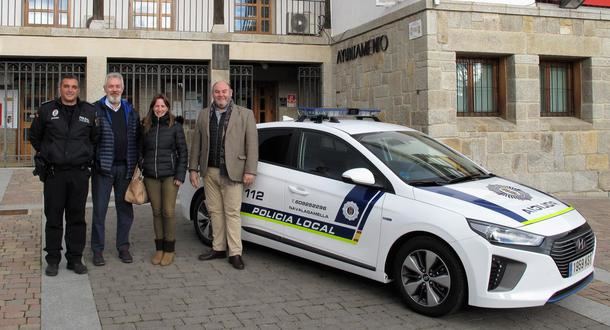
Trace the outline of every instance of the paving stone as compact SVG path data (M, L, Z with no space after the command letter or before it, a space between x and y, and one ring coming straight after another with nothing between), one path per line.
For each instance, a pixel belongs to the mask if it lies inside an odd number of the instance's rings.
M98 311L98 314L100 318L113 318L117 317L124 316L126 315L124 310L115 310L113 311Z
M27 328L40 326L40 263L41 235L40 212L36 211L28 215L3 215L0 219L0 328ZM1 206L5 207L23 202L40 203L41 194L26 192L27 183L20 188L18 182L25 183L31 176L30 172L27 178L21 177L16 181L14 175L7 189L10 193L0 197L2 201ZM17 175L23 175L23 170L14 170Z
M133 324L136 328L137 329L166 329L165 324L161 321L139 321L141 322L136 322Z
M187 324L183 326L178 326L174 329L181 330L199 330L203 328L204 327L204 323L200 323L202 324Z
M227 321L223 321L222 323L225 328L236 328L245 326L238 320L231 320Z
M104 330L130 330L137 329L137 327L133 324L120 324L118 325L112 325L106 326L105 325Z
M225 328L223 324L221 323L206 323L208 324L204 324L204 328L207 329L213 330L214 329L223 329Z
M132 323L140 321L141 319L139 314L130 314L132 315L127 315L123 316L113 317L113 323Z

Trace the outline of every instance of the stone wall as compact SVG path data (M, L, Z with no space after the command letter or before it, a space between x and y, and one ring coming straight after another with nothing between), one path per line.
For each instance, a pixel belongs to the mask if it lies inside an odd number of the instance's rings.
M388 35L390 46L386 52L334 65L337 106L376 107L382 109L386 120L415 128L443 141L493 172L549 192L562 195L607 196L610 189L610 9L581 8L576 10L564 10L552 5L541 4L537 7L521 7L450 2L444 0L439 6L424 1L406 8L390 18L383 18L362 27L334 45L333 52L382 34ZM457 54L488 55L505 58L507 76L506 111L502 117L457 117L456 112L456 58ZM578 117L540 117L540 102L539 62L541 57L558 56L578 61L582 69L582 95L581 112ZM409 41L408 23L417 19L422 19L423 36Z
M361 57L354 60L334 64L333 71L336 105L353 107L378 108L383 110L381 116L384 121L399 123L421 130L425 130L428 124L428 119L426 106L428 73L425 67L425 58L426 40L422 38L409 41L408 36L408 23L417 20L425 20L425 13L416 13L404 19L367 32L333 45L332 54L336 55L338 50L344 49L383 35L388 36L388 48L383 52Z

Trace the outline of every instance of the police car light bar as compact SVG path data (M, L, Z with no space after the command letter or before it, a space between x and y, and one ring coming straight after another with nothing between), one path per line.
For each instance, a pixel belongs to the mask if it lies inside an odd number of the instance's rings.
M306 107L298 108L299 117L298 121L302 121L306 119L309 119L316 122L320 122L325 119L334 122L338 122L337 117L354 117L358 119L367 118L372 118L376 121L380 120L376 117L381 111L377 109L343 108L324 108Z

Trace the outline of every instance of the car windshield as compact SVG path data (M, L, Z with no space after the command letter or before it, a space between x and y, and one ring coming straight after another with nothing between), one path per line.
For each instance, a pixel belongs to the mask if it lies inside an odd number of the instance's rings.
M491 176L471 161L453 151L444 145L421 133L409 131L389 131L359 134L353 137L374 154L405 182L412 185L442 185L483 178Z

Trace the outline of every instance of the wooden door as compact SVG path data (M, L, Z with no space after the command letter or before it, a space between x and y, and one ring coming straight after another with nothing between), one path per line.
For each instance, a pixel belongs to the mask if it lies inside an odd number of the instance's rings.
M276 111L276 101L275 103L276 85L273 83L255 83L254 90L254 96L253 109L255 118L257 123L261 123L273 121L277 120Z

